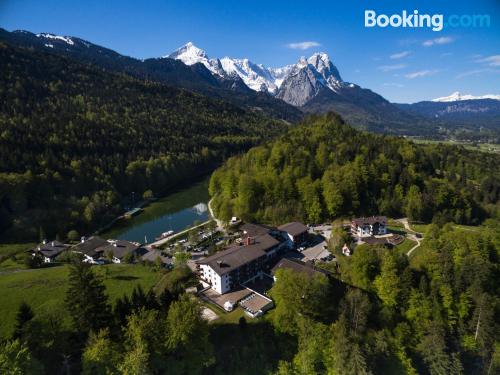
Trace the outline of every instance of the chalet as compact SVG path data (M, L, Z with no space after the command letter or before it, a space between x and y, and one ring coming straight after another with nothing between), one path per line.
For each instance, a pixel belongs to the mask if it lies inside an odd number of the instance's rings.
M44 240L41 244L39 244L36 248L31 250L33 256L37 255L41 255L45 263L50 263L54 262L56 257L69 247L69 246L62 243L58 241L51 241L49 242Z
M387 227L386 229L387 222L387 218L384 216L374 216L368 217L356 218L352 220L351 225L351 233L361 238L365 237L369 237L377 235L383 235L387 234Z
M306 241L308 237L308 228L304 224L297 222L292 222L280 226L278 229L285 234L288 240L295 246L299 245Z
M102 246L107 245L107 241L97 236L93 236L88 238L82 236L80 243L72 247L72 252L83 255L83 261L88 263L95 264L104 264L104 259L100 259L102 254L97 250Z
M122 263L127 254L137 255L140 248L138 244L122 240L105 240L97 236L93 236L88 238L82 237L81 242L73 247L72 251L83 255L83 261L93 264L104 264L109 254L111 256L111 261L114 263Z
M233 245L226 249L204 259L197 261L202 282L208 285L219 294L223 294L228 292L244 283L263 276L269 269L270 264L283 250L287 248L287 243L281 239L278 235L273 235L269 232L252 237L248 236L239 244Z
M123 263L127 256L135 256L140 254L138 254L140 247L138 244L131 242L123 240L106 240L107 244L104 245L95 250L101 257L106 258L111 254L111 261L114 263Z

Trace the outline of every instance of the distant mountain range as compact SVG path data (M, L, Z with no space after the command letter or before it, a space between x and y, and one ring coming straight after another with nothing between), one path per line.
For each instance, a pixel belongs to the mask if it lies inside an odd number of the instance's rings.
M489 129L496 130L500 129L500 95L494 95L490 94L481 96L465 95L455 92L449 96L437 98L430 101L424 101L411 104L396 104L399 108L415 115L444 122L450 126L459 127L464 127L470 129L480 129L484 128Z
M308 58L303 57L297 63L278 68L272 68L243 59L209 57L206 52L190 42L163 57L141 60L121 55L114 51L75 37L61 36L46 33L36 34L25 31L9 32L0 28L0 39L19 46L38 48L49 52L61 54L107 69L121 72L146 80L153 80L194 91L230 102L236 105L258 111L275 118L280 118L293 122L302 118L304 113L338 112L352 125L373 131L409 135L419 135L432 136L465 126L470 131L483 127L500 130L499 95L476 97L454 93L448 97L411 104L393 104L373 91L343 80L337 68L326 53L315 53Z
M321 113L329 111L334 111L339 113L353 125L374 131L412 135L437 133L438 125L433 122L402 110L371 90L364 89L355 84L343 81L338 70L326 53L315 53L307 59L303 57L297 63L278 68L272 68L251 62L247 59L237 59L226 57L221 59L208 57L207 53L190 42L165 57L181 61L190 67L200 64L207 68L215 77L226 79L235 79L240 78L250 89L272 95L298 108L305 113Z

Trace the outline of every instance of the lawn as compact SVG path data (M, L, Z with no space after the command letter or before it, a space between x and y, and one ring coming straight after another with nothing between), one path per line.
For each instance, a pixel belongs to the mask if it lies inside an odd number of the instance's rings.
M17 264L15 261L11 260L11 257L14 256L22 257L23 253L28 250L32 249L37 244L33 243L2 243L0 246L0 272L6 269L23 268L23 264Z
M416 139L410 139L416 143L435 144L439 144L439 143L451 145L462 146L470 150L485 152L490 153L500 153L500 147L498 144L484 143L474 143L462 141L448 140L444 140L438 141L434 140Z
M405 254L412 248L417 244L417 242L407 238L405 238L403 242L395 247L397 250L403 254Z
M0 274L0 317L0 337L7 337L11 335L17 310L22 301L27 302L33 309L36 316L56 319L64 325L69 324L64 305L64 301L69 267L66 265L60 266ZM128 265L112 264L114 265L98 266L94 267L95 271L102 275L110 301L114 302L119 297L126 293L130 294L135 285L141 285L146 291L158 281L160 274L150 268L139 265Z
M426 231L430 224L420 224L410 223L410 227L417 232L425 234ZM453 228L458 230L465 231L479 231L479 227L475 226L462 225L452 224Z
M415 231L419 233L425 234L426 231L429 225L430 224L422 224L410 223L410 227Z

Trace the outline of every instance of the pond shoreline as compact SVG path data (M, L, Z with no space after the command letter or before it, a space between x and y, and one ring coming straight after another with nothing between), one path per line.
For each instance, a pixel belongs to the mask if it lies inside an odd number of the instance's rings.
M208 190L208 184L211 174L204 174L199 178L191 181L185 184L165 196L152 201L146 206L140 214L128 219L115 219L114 223L106 230L100 232L100 235L105 238L121 239L141 243L152 243L157 236L168 230L181 231L200 221L204 222L209 219L208 204L209 199Z

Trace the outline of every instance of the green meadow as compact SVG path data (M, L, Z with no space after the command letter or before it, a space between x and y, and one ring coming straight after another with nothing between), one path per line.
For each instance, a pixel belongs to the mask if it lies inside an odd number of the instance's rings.
M56 319L59 324L66 325L70 324L66 311L64 303L69 270L69 266L63 265L32 270L6 271L0 275L0 323L0 338L8 337L12 334L17 310L21 302L25 301L33 308L36 319L45 320ZM139 284L145 291L156 284L161 274L148 267L140 265L114 264L94 267L94 271L102 276L111 303L124 294L130 294L134 287Z

